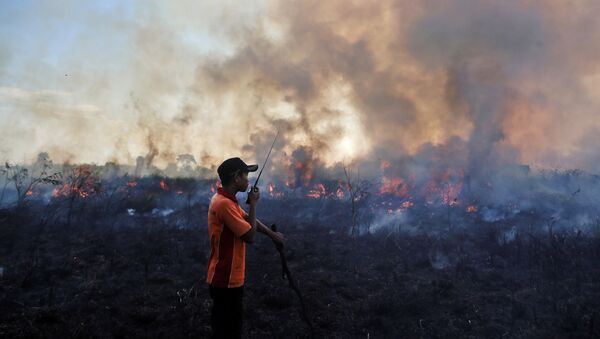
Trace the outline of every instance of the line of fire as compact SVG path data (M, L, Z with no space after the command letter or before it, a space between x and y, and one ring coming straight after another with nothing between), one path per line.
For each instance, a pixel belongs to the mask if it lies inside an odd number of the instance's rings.
M375 232L381 227L402 230L402 225L413 231L426 219L444 216L443 227L431 226L421 228L422 233L436 232L446 228L484 227L500 222L510 226L509 231L514 233L515 228L546 229L552 225L562 229L591 234L597 230L596 207L588 196L600 187L600 181L594 176L581 171L534 170L524 165L505 166L503 173L474 178L463 168L442 166L430 160L425 171L413 158L402 161L381 160L363 163L358 166L339 164L333 168L327 168L317 160L286 159L285 163L268 165L271 172L263 184L263 198L274 204L297 201L302 203L299 214L313 215L318 219L333 218L336 212L347 210L357 218L337 231L354 235ZM221 185L219 180L207 175L212 170L196 165L192 155L180 156L181 161L162 171L146 163L145 157L139 157L136 167L112 163L104 165L54 165L47 153L40 153L35 164L28 166L6 164L2 170L3 178L1 198L5 206L21 206L29 203L61 206L68 200L70 209L97 208L105 204L115 204L113 213L134 216L159 215L165 217L184 206L203 206ZM372 168L371 175L360 173L361 168ZM57 221L67 212L55 210ZM320 206L317 214L312 210L316 206Z

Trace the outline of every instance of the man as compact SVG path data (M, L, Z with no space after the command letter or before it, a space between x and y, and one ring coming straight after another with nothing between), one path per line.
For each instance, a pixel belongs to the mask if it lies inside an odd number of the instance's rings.
M224 161L217 170L222 186L211 200L208 213L208 229L211 251L208 266L207 282L213 302L211 317L211 324L214 338L240 338L242 326L242 303L245 269L245 243L252 243L258 231L270 237L279 248L283 247L284 239L281 233L272 231L256 218L256 208L260 195L257 188L253 188L248 195L249 205L249 210L247 214L240 206L235 196L237 192L245 192L248 188L248 173L258 170L258 165L248 165L239 158L231 158Z

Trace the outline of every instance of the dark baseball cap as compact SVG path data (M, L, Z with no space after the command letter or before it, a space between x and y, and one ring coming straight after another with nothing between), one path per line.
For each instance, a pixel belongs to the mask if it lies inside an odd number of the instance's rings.
M223 179L233 174L237 171L244 172L254 172L258 170L258 165L248 165L238 157L233 157L235 158L230 158L221 163L217 169L218 174L221 179Z

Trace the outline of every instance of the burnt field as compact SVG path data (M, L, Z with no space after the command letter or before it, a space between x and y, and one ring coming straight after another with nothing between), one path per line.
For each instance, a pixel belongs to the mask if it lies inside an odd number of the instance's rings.
M461 337L484 338L591 338L600 336L600 237L596 225L587 230L561 226L542 208L523 210L495 219L472 207L455 204L426 205L416 202L397 201L398 205L411 209L411 218L367 218L369 209L356 202L357 222L355 235L351 235L352 207L348 200L315 196L311 197L264 197L258 205L259 217L266 223L276 223L287 238L286 254L291 271L305 299L308 317L313 327L312 333L301 317L299 300L282 277L280 258L271 242L261 235L256 243L248 247L244 331L246 338L297 337L334 338ZM209 252L205 217L212 183L191 180L167 181L151 177L134 181L126 178L112 181L115 189L105 184L102 190L72 186L65 195L62 187L34 192L20 204L0 210L0 337L208 337L210 332L209 321L211 301L204 280ZM384 204L371 196L371 205ZM395 216L396 209L383 214Z

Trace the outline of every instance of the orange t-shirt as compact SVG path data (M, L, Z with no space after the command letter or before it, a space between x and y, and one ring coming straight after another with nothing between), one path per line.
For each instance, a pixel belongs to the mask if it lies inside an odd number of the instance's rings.
M207 283L215 287L226 288L242 287L244 283L245 263L245 242L240 239L241 236L251 229L251 226L245 219L246 212L240 207L235 196L219 188L218 192L212 197L208 212L208 233L210 241L211 251L208 266Z

